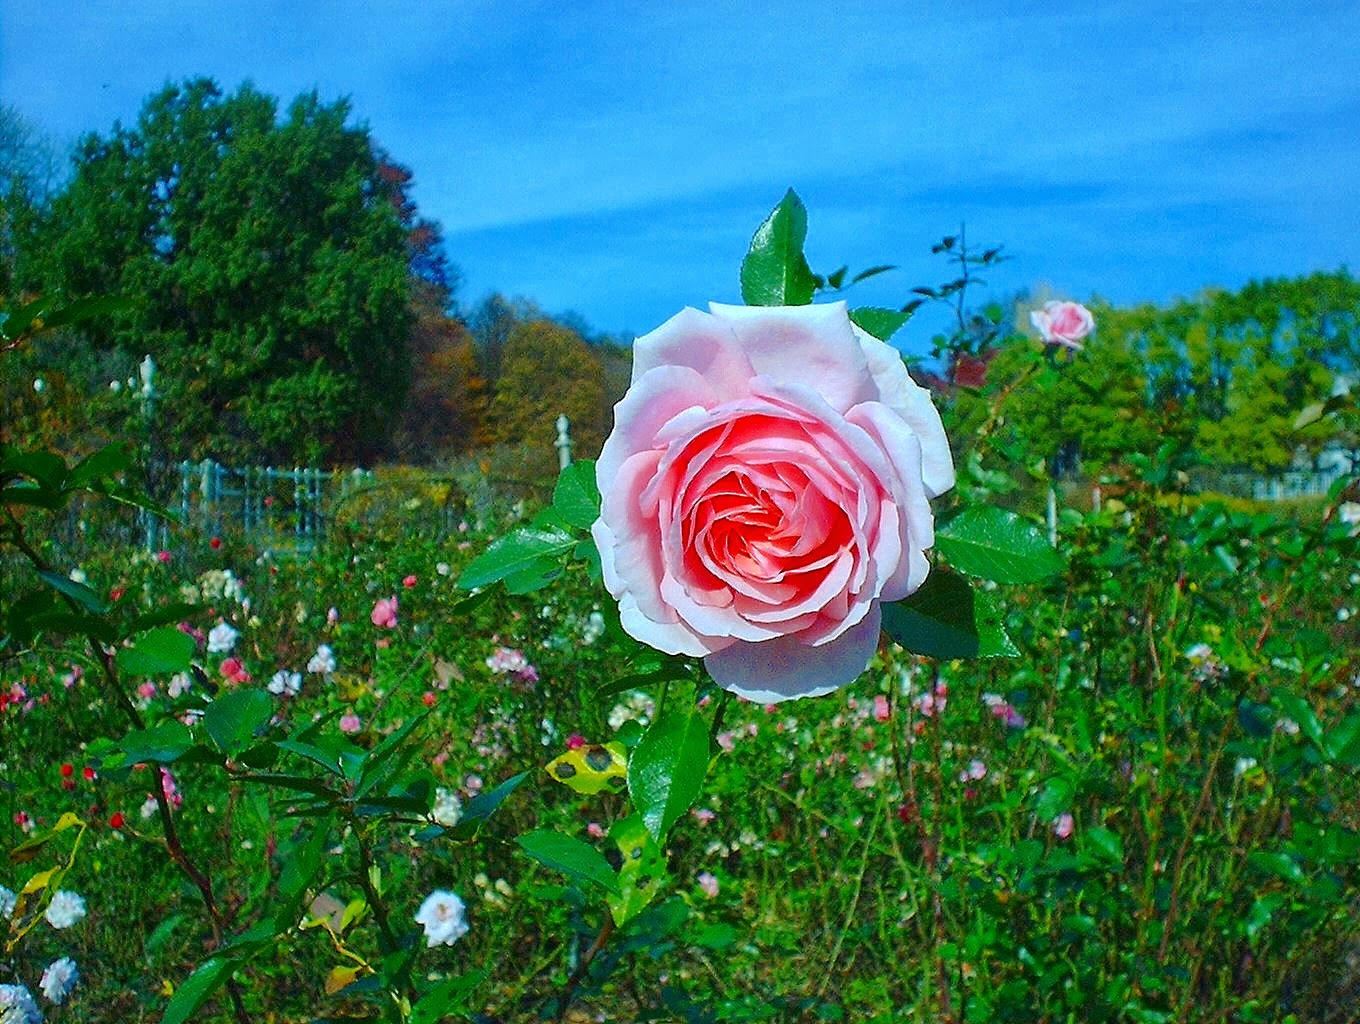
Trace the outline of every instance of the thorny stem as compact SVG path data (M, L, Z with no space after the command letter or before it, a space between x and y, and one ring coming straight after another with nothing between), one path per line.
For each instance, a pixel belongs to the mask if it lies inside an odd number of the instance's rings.
M180 841L164 789L164 767L157 762L152 796L156 804L168 855L199 890L208 913L215 948L222 944L224 933L223 918L213 893L211 877L191 860ZM85 638L110 696L134 728L140 730L145 728L144 720L118 681L114 653L103 645L97 637L86 633ZM4 510L11 526L10 542L41 572L53 572L52 568L24 537L22 527L9 507ZM251 1019L245 1008L238 985L233 977L225 983L239 1024L250 1024ZM62 598L72 611L79 612L80 608L72 598L63 593Z

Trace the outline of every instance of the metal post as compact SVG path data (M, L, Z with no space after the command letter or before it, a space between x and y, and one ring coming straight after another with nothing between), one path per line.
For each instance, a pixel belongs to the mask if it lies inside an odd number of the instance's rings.
M565 414L560 414L556 420L557 437L555 443L558 452L559 462L559 470L564 470L571 464L571 451L572 443L569 431L569 421Z

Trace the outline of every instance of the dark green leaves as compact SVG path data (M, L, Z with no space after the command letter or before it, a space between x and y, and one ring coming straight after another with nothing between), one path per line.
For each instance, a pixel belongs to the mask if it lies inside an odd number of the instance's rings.
M657 842L663 841L673 823L689 809L701 791L709 760L708 725L694 710L671 707L645 733L630 757L628 769L629 792L649 832Z
M194 1018L197 1011L210 996L228 980L237 965L224 955L205 960L174 993L169 1002L162 1018L162 1024L181 1024Z
M810 303L817 284L802 251L807 229L807 215L805 206L791 188L756 232L741 267L740 276L743 300L747 305L762 306L801 305Z
M529 772L520 772L506 780L491 790L480 793L467 803L459 820L448 832L455 838L462 839L472 838L480 828L496 811L508 796L523 783L528 776Z
M913 653L945 660L978 657L1015 656L1019 654L1001 624L999 613L986 594L973 590L968 581L956 573L936 567L919 590L902 601L882 605L883 628L894 641Z
M850 319L863 330L877 338L886 342L911 318L913 312L875 307L862 307L849 311Z
M574 548L577 542L576 536L561 526L544 522L520 528L492 543L490 547L468 565L459 581L459 587L470 589L505 580L508 586L517 579L545 573L543 567L555 568L556 563Z
M122 672L131 676L166 675L188 670L195 650L195 642L193 638L174 627L160 627L147 632L135 640L131 647L119 649L116 656L117 665Z
M567 525L588 531L599 516L601 500L595 477L595 462L591 460L579 460L572 463L561 472L553 494L553 509Z
M517 837L516 842L530 857L549 868L567 875L575 881L600 888L613 895L619 895L618 880L613 870L603 856L593 847L571 836L544 829L540 829Z
M252 744L256 734L269 720L273 712L273 702L267 693L261 690L238 690L222 695L205 709L202 722L213 742L223 754L234 757Z
M1062 571L1064 563L1038 527L1013 512L993 507L974 507L965 510L936 529L936 548L951 566L967 574L1001 583L1018 584L1037 582Z

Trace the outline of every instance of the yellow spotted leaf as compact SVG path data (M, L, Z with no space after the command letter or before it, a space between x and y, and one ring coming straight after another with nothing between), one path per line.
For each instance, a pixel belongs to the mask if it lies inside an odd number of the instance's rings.
M626 788L627 756L623 743L612 742L605 744L587 744L563 753L548 764L545 769L554 779L583 795L594 795L604 791L619 793Z

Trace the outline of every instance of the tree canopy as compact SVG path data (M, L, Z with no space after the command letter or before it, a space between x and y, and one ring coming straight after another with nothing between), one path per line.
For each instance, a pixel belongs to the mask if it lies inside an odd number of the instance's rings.
M168 86L147 100L134 127L116 126L108 136L89 135L79 143L71 185L56 198L31 250L18 259L21 285L68 296L119 294L134 298L132 309L113 317L95 334L98 341L137 356L149 352L160 366L158 426L172 451L193 455L341 461L360 459L381 449L394 426L408 385L408 234L395 193L405 183L384 175L366 127L350 125L347 102L322 103L314 93L298 97L280 118L276 101L247 84L227 96L208 78Z

